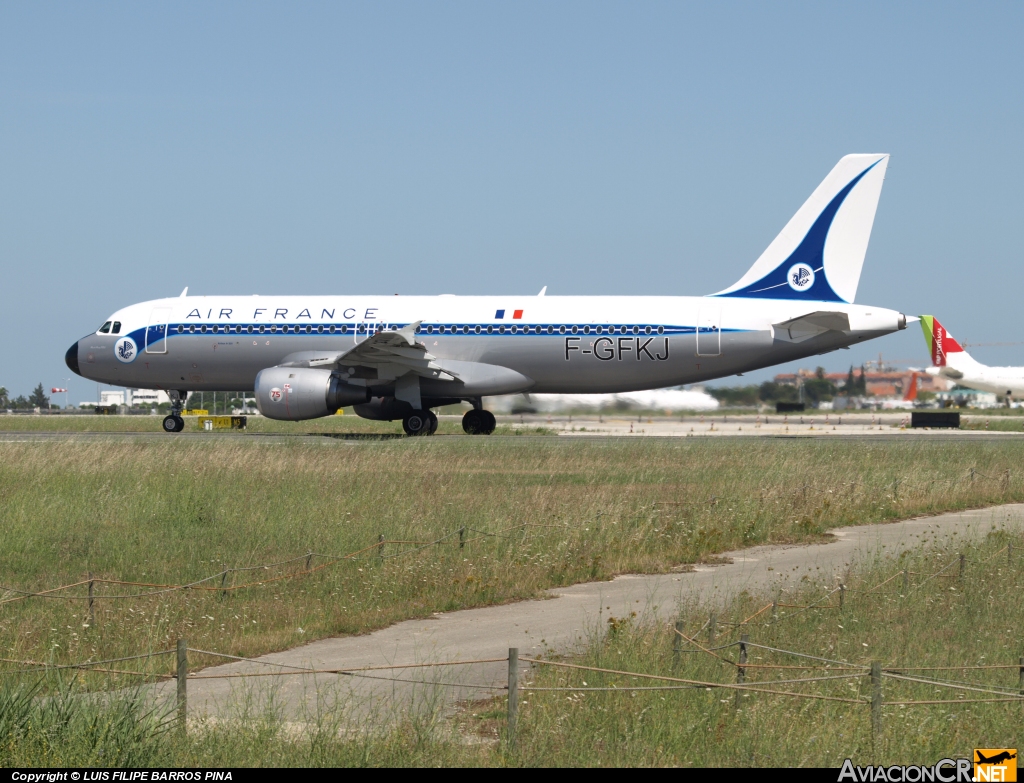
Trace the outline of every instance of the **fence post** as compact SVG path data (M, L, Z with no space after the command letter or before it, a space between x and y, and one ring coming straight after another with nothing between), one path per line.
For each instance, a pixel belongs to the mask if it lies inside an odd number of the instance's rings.
M906 568L904 568L903 573L903 594L906 595L909 593L909 570Z
M384 533L380 533L378 539L378 553L381 560L383 560L384 554Z
M227 578L229 573L229 569L225 569L222 575L221 586L221 597L223 598L227 596L226 583Z
M773 622L778 620L778 604L779 602L777 594L773 600L772 605L772 618Z
M1003 476L1003 487L1004 491L1008 491L1010 483L1010 469L1005 469Z
M975 468L972 467L970 470L970 481L972 485L975 481Z
M673 668L677 669L680 663L682 643L682 632L684 625L682 620L675 620L674 628L673 661Z
M709 646L713 645L716 637L717 623L717 617L715 612L711 612L709 617L708 638Z
M900 479L898 478L894 481L894 485L893 496L894 502L898 502L898 492Z
M839 608L842 612L844 605L845 596L846 588L844 583L840 583L839 588Z
M88 606L90 626L95 626L94 603L94 584L91 570L88 574Z
M187 707L187 678L188 674L187 643L186 639L178 638L177 643L177 707L179 728L183 733L186 729Z
M516 738L518 711L518 648L509 648L508 655L508 707L507 730L507 739L509 747L514 747Z
M465 534L466 530L465 525L459 529L459 548L460 550L464 549L465 543Z
M1024 656L1019 657L1019 692L1022 697L1024 697Z
M1007 564L1012 566L1013 554L1013 544L1012 540L1008 543L1007 552L1008 552L1007 559Z
M965 569L966 557L962 552L959 556L959 579L963 579L965 573Z
M745 680L745 668L741 665L747 663L747 648L748 634L741 634L739 644L739 662L740 666L737 667L737 683L743 683ZM739 709L743 691L738 689L736 691L735 707Z
M305 565L305 570L308 572L310 569L313 556L313 552L309 551L306 558Z
M877 740L881 735L882 704L881 665L877 660L871 663L870 675L871 681L871 718L873 739Z

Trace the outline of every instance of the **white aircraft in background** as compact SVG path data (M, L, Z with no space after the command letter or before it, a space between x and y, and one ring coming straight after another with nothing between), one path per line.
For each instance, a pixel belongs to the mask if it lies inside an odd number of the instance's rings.
M495 417L483 408L482 397L525 393L614 394L684 385L737 374L846 347L906 328L907 316L885 308L853 304L889 157L863 153L842 158L748 271L732 287L708 296L505 296L185 296L135 304L111 314L96 331L76 342L65 355L68 366L80 376L114 385L168 391L173 411L162 423L168 433L184 428L180 409L189 391L254 391L259 410L269 418L297 421L330 415L348 405L365 418L402 421L408 435L432 434L438 423L432 408L468 400L473 406L462 421L467 434L492 433Z
M1024 367L995 367L982 364L972 358L933 316L924 315L919 318L931 356L933 366L925 370L928 374L952 380L961 386L1011 397L1024 395Z

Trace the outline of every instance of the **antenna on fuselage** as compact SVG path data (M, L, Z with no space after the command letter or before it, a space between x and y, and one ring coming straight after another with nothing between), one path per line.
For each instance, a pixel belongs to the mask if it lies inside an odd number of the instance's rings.
M546 284L540 291L538 295L540 297L541 297L545 296L547 288Z
M187 295L188 290L188 286L186 286L183 290L180 295L180 298L185 298Z

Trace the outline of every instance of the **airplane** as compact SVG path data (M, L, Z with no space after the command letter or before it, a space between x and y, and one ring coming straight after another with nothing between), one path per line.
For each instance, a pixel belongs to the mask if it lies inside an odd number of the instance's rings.
M979 750L975 750L975 753L978 757L975 763L996 764L1016 758L1016 754L1005 750L997 754L990 758L985 757Z
M254 390L259 411L270 419L297 421L327 416L348 405L364 418L402 422L408 435L432 435L438 420L431 408L466 401L472 405L461 423L468 434L489 434L496 428L493 414L483 408L482 397L525 393L624 393L707 381L835 350L905 329L908 317L896 310L853 304L889 157L885 154L856 154L843 157L750 268L734 285L708 296L546 296L546 285L537 296L187 296L142 302L116 311L93 333L74 343L65 355L67 366L84 378L115 385L166 390L172 401L172 413L162 421L165 432L180 432L185 426L180 414L189 391Z
M911 377L903 396L900 400L886 400L882 402L882 410L898 410L913 409L916 405L919 388L918 387L919 371L912 371Z
M935 317L928 315L921 315L920 322L931 356L933 366L926 369L927 374L952 380L962 386L983 391L993 392L1011 397L1024 394L1024 367L995 367L982 364L969 355Z

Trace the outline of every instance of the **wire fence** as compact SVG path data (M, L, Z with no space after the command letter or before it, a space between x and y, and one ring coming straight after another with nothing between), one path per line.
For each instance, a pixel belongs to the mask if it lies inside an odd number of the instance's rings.
M543 658L519 657L518 648L510 648L508 656L476 659L334 668L292 665L263 658L250 658L188 647L186 640L179 638L177 648L115 658L67 664L0 658L0 662L18 665L24 668L1 670L0 674L40 674L72 670L136 677L142 680L177 681L176 705L181 726L186 727L188 681L298 676L344 676L388 683L456 689L465 693L507 693L507 740L515 742L520 693L630 693L662 691L724 690L735 693L737 709L745 693L870 707L873 733L880 733L884 706L908 707L977 704L1024 704L1024 655L1016 663L968 664L960 666L884 666L878 661L860 664L752 641L746 633L725 644L704 646L696 637L706 630L712 639L719 624L713 614L692 636L682 632L682 622L675 623L673 653L676 664L684 651L702 654L730 668L735 674L735 682L691 679L670 675L599 667ZM521 663L629 681L597 685L537 685L519 682ZM407 672L506 663L509 671L505 683L413 678ZM810 604L796 605L774 601L732 627L740 629L773 609L769 623L778 623L807 611L843 608L830 602L835 594L843 595L843 585ZM951 692L950 698L883 700L883 680L896 684L905 683ZM928 672L1014 671L1019 675L1016 687L924 674ZM961 578L967 563L985 564L1007 551L1012 558L1013 541L982 560L968 559L962 554L936 571L925 576L913 589L918 589L958 565ZM868 696L841 696L804 690L806 686L867 680L870 684ZM189 654L259 667L247 670L202 669L198 672L189 672ZM175 668L171 671L142 671L109 667L131 661L160 659L175 654ZM801 660L798 664L748 662L750 650ZM904 569L860 593L866 596L903 575L905 589L910 570ZM780 670L782 676L747 681L748 674L769 673ZM798 611L787 615L778 614L778 608L794 608ZM791 676L787 672L810 672L810 676ZM737 649L735 661L724 652ZM691 649L680 648L684 641Z

